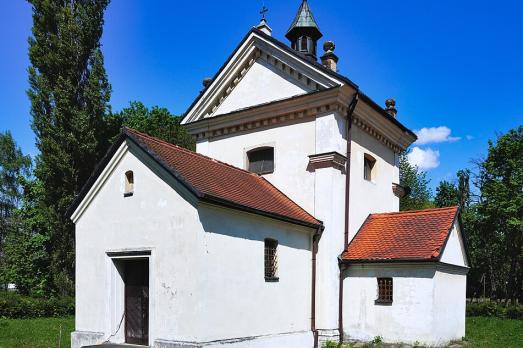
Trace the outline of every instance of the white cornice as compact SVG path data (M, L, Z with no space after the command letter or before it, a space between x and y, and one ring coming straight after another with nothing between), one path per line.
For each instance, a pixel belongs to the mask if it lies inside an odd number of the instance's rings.
M328 112L336 112L342 115L346 115L348 104L355 90L348 86L338 87L290 98L245 109L187 124L186 129L197 140L233 135L232 134L264 128L278 126L287 123L311 120L318 115ZM372 136L397 153L406 149L414 140L412 136L405 132L378 113L371 106L360 100L354 114L354 125Z

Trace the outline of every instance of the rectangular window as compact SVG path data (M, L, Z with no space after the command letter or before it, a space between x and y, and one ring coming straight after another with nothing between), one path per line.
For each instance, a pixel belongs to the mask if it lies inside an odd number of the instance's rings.
M376 160L369 155L365 154L364 159L364 178L365 180L370 181L374 179L373 176L373 171L375 164Z
M265 279L269 281L273 281L278 280L277 273L277 251L278 241L270 239L265 239L264 250L264 257L265 275Z
M381 304L391 304L393 301L393 279L391 278L377 278L378 288L378 297L376 301L376 303Z

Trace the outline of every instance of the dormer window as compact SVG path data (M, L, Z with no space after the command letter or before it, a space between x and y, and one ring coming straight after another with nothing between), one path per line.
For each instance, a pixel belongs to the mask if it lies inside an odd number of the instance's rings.
M260 148L253 149L247 152L248 170L251 172L259 174L268 174L274 171L274 147L262 147Z
M124 197L128 197L133 195L134 189L134 176L133 171L127 171L125 174L125 180Z
M375 166L376 162L375 158L368 154L364 154L364 179L368 181L373 181L375 176Z

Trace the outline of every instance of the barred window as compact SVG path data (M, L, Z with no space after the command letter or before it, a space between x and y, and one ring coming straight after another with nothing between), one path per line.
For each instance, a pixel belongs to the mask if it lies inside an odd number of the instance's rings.
M391 304L393 301L393 279L391 278L377 278L378 288L378 297L376 301L376 303L387 304Z
M264 248L264 257L265 275L265 279L270 281L271 280L278 280L277 273L277 253L278 241L270 239L265 239Z

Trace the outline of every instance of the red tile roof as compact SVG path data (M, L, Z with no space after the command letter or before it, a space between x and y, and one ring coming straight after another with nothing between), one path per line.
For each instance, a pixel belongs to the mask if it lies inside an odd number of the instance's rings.
M309 226L320 226L321 222L315 218L261 176L166 142L129 128L124 128L123 132L154 158L169 171L191 191L201 199L207 201L253 212Z
M408 260L413 261L438 261L458 212L458 207L450 207L446 208L432 209L391 213L370 214L360 229L341 256L342 261L352 262L367 261L371 262Z

